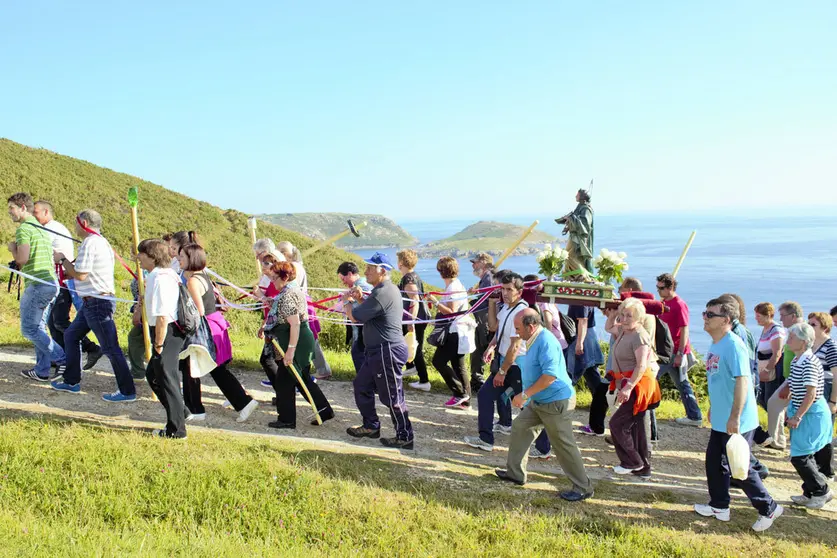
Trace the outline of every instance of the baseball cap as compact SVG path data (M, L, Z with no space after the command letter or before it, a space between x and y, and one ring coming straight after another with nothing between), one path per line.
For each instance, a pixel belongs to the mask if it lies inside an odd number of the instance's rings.
M376 252L369 258L364 260L365 264L374 265L382 267L388 271L392 270L394 267L386 254L380 252Z
M493 257L489 254L484 252L479 252L474 258L470 259L471 263L481 262L489 265L493 265L494 261Z

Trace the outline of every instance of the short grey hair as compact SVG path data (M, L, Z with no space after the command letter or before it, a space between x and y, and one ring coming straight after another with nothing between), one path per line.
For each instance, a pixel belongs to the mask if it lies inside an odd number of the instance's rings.
M54 210L53 206L49 201L43 200L39 200L33 203L36 206L40 206L44 208L49 216L54 216Z
M86 221L88 228L92 229L98 232L101 230L103 220L100 214L96 211L92 209L85 209L78 213L78 219L82 221Z
M274 243L271 239L267 238L263 238L258 240L254 243L252 248L255 253L260 253L265 252L270 253L275 251L276 247Z
M278 250L287 256L289 261L293 262L302 263L302 257L299 249L294 246L291 242L287 241L281 241L277 246Z
M542 322L541 317L539 313L529 313L525 313L521 319L522 326L541 326Z
M806 350L811 348L813 346L815 333L813 327L804 322L793 324L788 330L789 334L793 335L804 343L806 347Z

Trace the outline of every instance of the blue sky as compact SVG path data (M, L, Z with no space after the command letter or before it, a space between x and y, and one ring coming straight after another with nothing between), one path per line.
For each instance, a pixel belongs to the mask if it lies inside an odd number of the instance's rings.
M594 205L600 213L748 209L816 205L821 209L836 205L837 129L837 3L831 0L790 2L615 2L207 2L50 2L33 0L0 6L0 136L127 172L217 205L252 212L343 211L381 213L400 219L522 215L551 211L560 216L572 206L574 189L595 178Z

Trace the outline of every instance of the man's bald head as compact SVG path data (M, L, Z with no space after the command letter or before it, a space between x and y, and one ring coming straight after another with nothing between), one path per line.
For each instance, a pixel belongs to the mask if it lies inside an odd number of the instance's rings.
M540 315L537 311L531 308L527 308L515 316L514 321L514 326L518 336L523 340L527 342L542 324L542 322Z

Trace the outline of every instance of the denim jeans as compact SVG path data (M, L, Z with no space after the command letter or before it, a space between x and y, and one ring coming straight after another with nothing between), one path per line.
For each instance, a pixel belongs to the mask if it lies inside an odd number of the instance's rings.
M64 380L67 384L74 385L79 383L81 379L81 340L92 330L99 341L102 351L109 359L115 374L119 391L124 395L135 395L135 385L127 362L118 342L118 336L113 317L115 306L115 301L87 297L70 326L65 332L65 345L67 349L67 366L64 376Z
M58 285L49 285L41 283L32 283L27 285L21 297L20 304L20 319L22 336L34 344L36 356L35 372L42 377L49 377L51 362L63 363L65 359L64 350L47 334L46 320L58 292Z
M688 378L688 371L695 363L693 356L690 354L683 357L681 364L678 370L673 364L661 364L657 379L668 373L679 392L688 418L695 420L702 420L702 414L693 390Z

